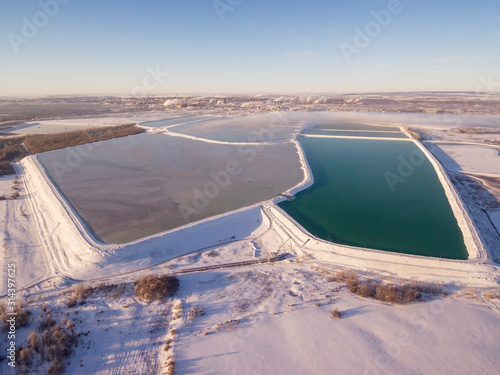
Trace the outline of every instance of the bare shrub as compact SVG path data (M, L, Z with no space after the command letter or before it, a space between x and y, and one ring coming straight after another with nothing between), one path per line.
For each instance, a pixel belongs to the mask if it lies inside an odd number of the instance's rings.
M40 332L44 331L51 328L52 327L56 324L56 322L53 318L51 313L50 310L48 310L41 319L39 323L39 328Z
M169 357L166 363L166 374L169 375L174 375L174 372L175 362L173 358Z
M173 308L173 318L174 320L180 318L180 317L182 313L182 302L181 300L177 300L174 305Z
M58 375L63 373L65 368L64 364L60 360L56 359L58 360L54 360L53 364L49 367L48 372L49 375Z
M368 283L361 283L361 284L357 286L356 293L362 297L366 298L371 297L373 297L375 294L375 288L371 285Z
M16 303L16 310L17 314L16 319L16 326L23 327L27 327L25 326L29 325L30 319L32 312L26 308L26 303L22 300L18 300Z
M379 300L387 302L392 303L396 302L398 293L397 292L396 287L395 287L391 285L381 285L377 286L376 291L375 298Z
M124 291L125 289L125 285L123 284L119 284L121 285L116 286L116 288L110 295L110 296L112 299L116 299L120 297Z
M8 175L15 174L16 172L13 166L10 162L6 161L0 161L0 175Z
M39 353L41 348L41 339L39 335L36 331L31 331L29 335L28 336L27 343L28 347L30 347L34 349L35 351Z
M74 287L72 296L66 303L69 308L75 307L78 303L83 304L86 299L95 291L94 288L89 286L87 287L82 284L79 284Z
M500 299L500 291L496 290L491 290L493 291L488 291L484 293L484 297L488 300L495 299Z
M197 317L199 313L200 316L206 315L205 314L203 307L197 308L199 307L194 307L189 311L188 316L190 320L191 320Z
M57 323L50 328L42 332L42 339L44 350L42 353L42 357L46 360L52 363L51 368L52 370L49 369L49 373L54 374L61 374L64 370L64 359L70 356L76 343L76 337L72 324L69 328L63 327Z
M26 348L22 348L19 352L17 357L16 358L16 362L21 366L24 368L28 368L31 364L33 359L33 356L32 349L28 347Z
M165 344L164 349L164 351L168 351L170 349L172 341L172 339L168 339Z
M74 297L78 298L79 299L85 299L93 292L93 288L91 287L86 287L82 284L79 284L75 286L74 291Z
M78 301L78 299L73 296L73 297L70 298L67 302L67 306L68 308L72 308L76 306Z
M331 312L333 318L339 319L341 318L341 314L339 310L338 309L337 307L333 312L332 310L332 314Z
M177 277L172 275L147 275L140 278L135 281L135 292L136 296L148 302L156 300L160 300L175 293L178 289L179 285L179 281Z
M420 294L413 288L407 285L401 288L400 297L397 303L403 304L407 304L416 300L420 298Z
M359 282L357 278L356 274L352 273L347 276L346 280L345 280L349 290L352 293L356 293L357 291Z
M22 299L15 302L15 313L16 311L15 326L16 328L25 327L29 325L32 312L27 308L25 303ZM8 314L8 310L7 306L3 302L0 306L0 321L2 322L4 331L8 330L10 326L9 320L12 316Z
M406 304L414 301L420 298L421 294L413 287L409 285L380 285L376 287L375 299L391 303Z
M21 371L32 373L31 368L41 361L52 362L48 372L50 374L61 374L64 370L64 360L72 353L74 345L76 345L77 339L72 321L65 318L58 323L53 319L50 309L43 305L42 307L43 315L39 320L39 332L31 331L28 336L26 348L20 350L18 360L22 367Z

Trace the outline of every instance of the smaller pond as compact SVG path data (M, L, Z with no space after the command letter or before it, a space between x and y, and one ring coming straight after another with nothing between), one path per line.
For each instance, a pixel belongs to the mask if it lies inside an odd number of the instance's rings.
M314 127L315 130L343 130L356 131L354 130L361 131L391 131L400 132L400 128L396 126L376 125L372 125L364 123L358 123L352 122L354 123L339 121L332 121L329 123L322 123Z
M314 135L318 135L335 136L339 137L343 136L354 137L363 137L386 138L408 138L406 135L400 132L393 132L375 131L371 132L367 131L346 131L342 130L322 129L314 129L306 134Z
M278 204L309 232L321 238L335 243L410 254L457 259L468 259L462 233L434 168L422 152L413 142L358 139L304 137L300 141L314 177L314 185L296 194L295 200L282 202Z

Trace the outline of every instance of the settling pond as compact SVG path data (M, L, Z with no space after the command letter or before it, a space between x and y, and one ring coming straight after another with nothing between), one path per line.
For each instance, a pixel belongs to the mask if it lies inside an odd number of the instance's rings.
M456 259L467 259L468 255L462 233L434 168L418 147L412 141L398 141L304 137L300 141L314 177L314 185L296 194L296 199L278 204L283 209L308 231L318 237L335 243L418 255Z
M49 177L80 217L97 240L107 243L124 243L171 229L196 221L271 199L299 183L304 177L297 148L292 142L269 146L231 145L209 143L161 134L142 134L98 143L92 145L54 151L39 155L38 159Z

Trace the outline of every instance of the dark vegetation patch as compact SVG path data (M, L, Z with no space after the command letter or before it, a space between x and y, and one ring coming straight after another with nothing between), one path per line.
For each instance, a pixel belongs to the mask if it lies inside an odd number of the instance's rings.
M42 315L39 320L38 330L32 330L29 335L25 347L19 347L16 357L16 361L19 367L19 372L24 373L33 373L33 370L42 363L49 362L48 374L55 375L63 373L65 369L65 361L72 353L77 343L77 337L74 324L71 320L64 318L58 322L54 319L50 310L46 305L42 305Z
M64 133L27 136L24 142L30 153L35 154L64 148L77 146L85 144L133 135L142 133L146 130L133 124L128 124L126 125L122 125L110 127L100 127L83 130Z
M161 300L177 292L179 285L179 281L177 277L173 275L147 275L137 279L134 283L135 287L135 293L137 297L147 302L158 300Z
M24 137L17 137L11 138L0 139L0 175L6 175L15 174L15 170L11 163L20 159L29 154L28 153L22 144L24 140Z
M133 124L127 124L109 127L100 127L83 130L54 134L31 135L27 136L0 139L0 176L5 175L14 174L15 171L11 163L21 159L30 153L35 154L70 147L78 146L90 143L128 136L142 133L146 130Z
M15 311L17 314L15 317L15 327L17 328L26 327L30 322L30 318L32 313L27 307L25 302L21 300L17 300L15 304ZM0 320L2 323L4 333L8 331L10 327L10 323L9 321L12 317L8 312L12 312L9 308L5 303L0 303Z
M73 290L73 293L69 299L66 303L69 308L72 308L76 306L85 304L87 298L92 295L101 292L109 298L115 299L121 296L127 284L107 284L102 282L94 286L86 286L82 284L76 285Z
M388 284L377 280L365 279L359 277L353 272L338 271L336 275L330 278L330 281L345 282L350 292L358 295L364 298L373 298L380 301L399 304L407 304L422 298L422 294L430 294L437 295L443 293L443 286L425 283L419 283L415 282L411 283L394 284Z

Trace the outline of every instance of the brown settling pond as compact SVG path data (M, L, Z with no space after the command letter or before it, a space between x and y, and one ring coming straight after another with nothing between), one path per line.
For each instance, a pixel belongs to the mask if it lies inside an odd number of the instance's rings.
M54 151L39 155L38 159L53 182L78 214L97 240L107 243L124 243L184 225L196 221L271 199L299 183L303 178L298 152L293 142L269 146L216 144L160 134L142 134L79 147Z

